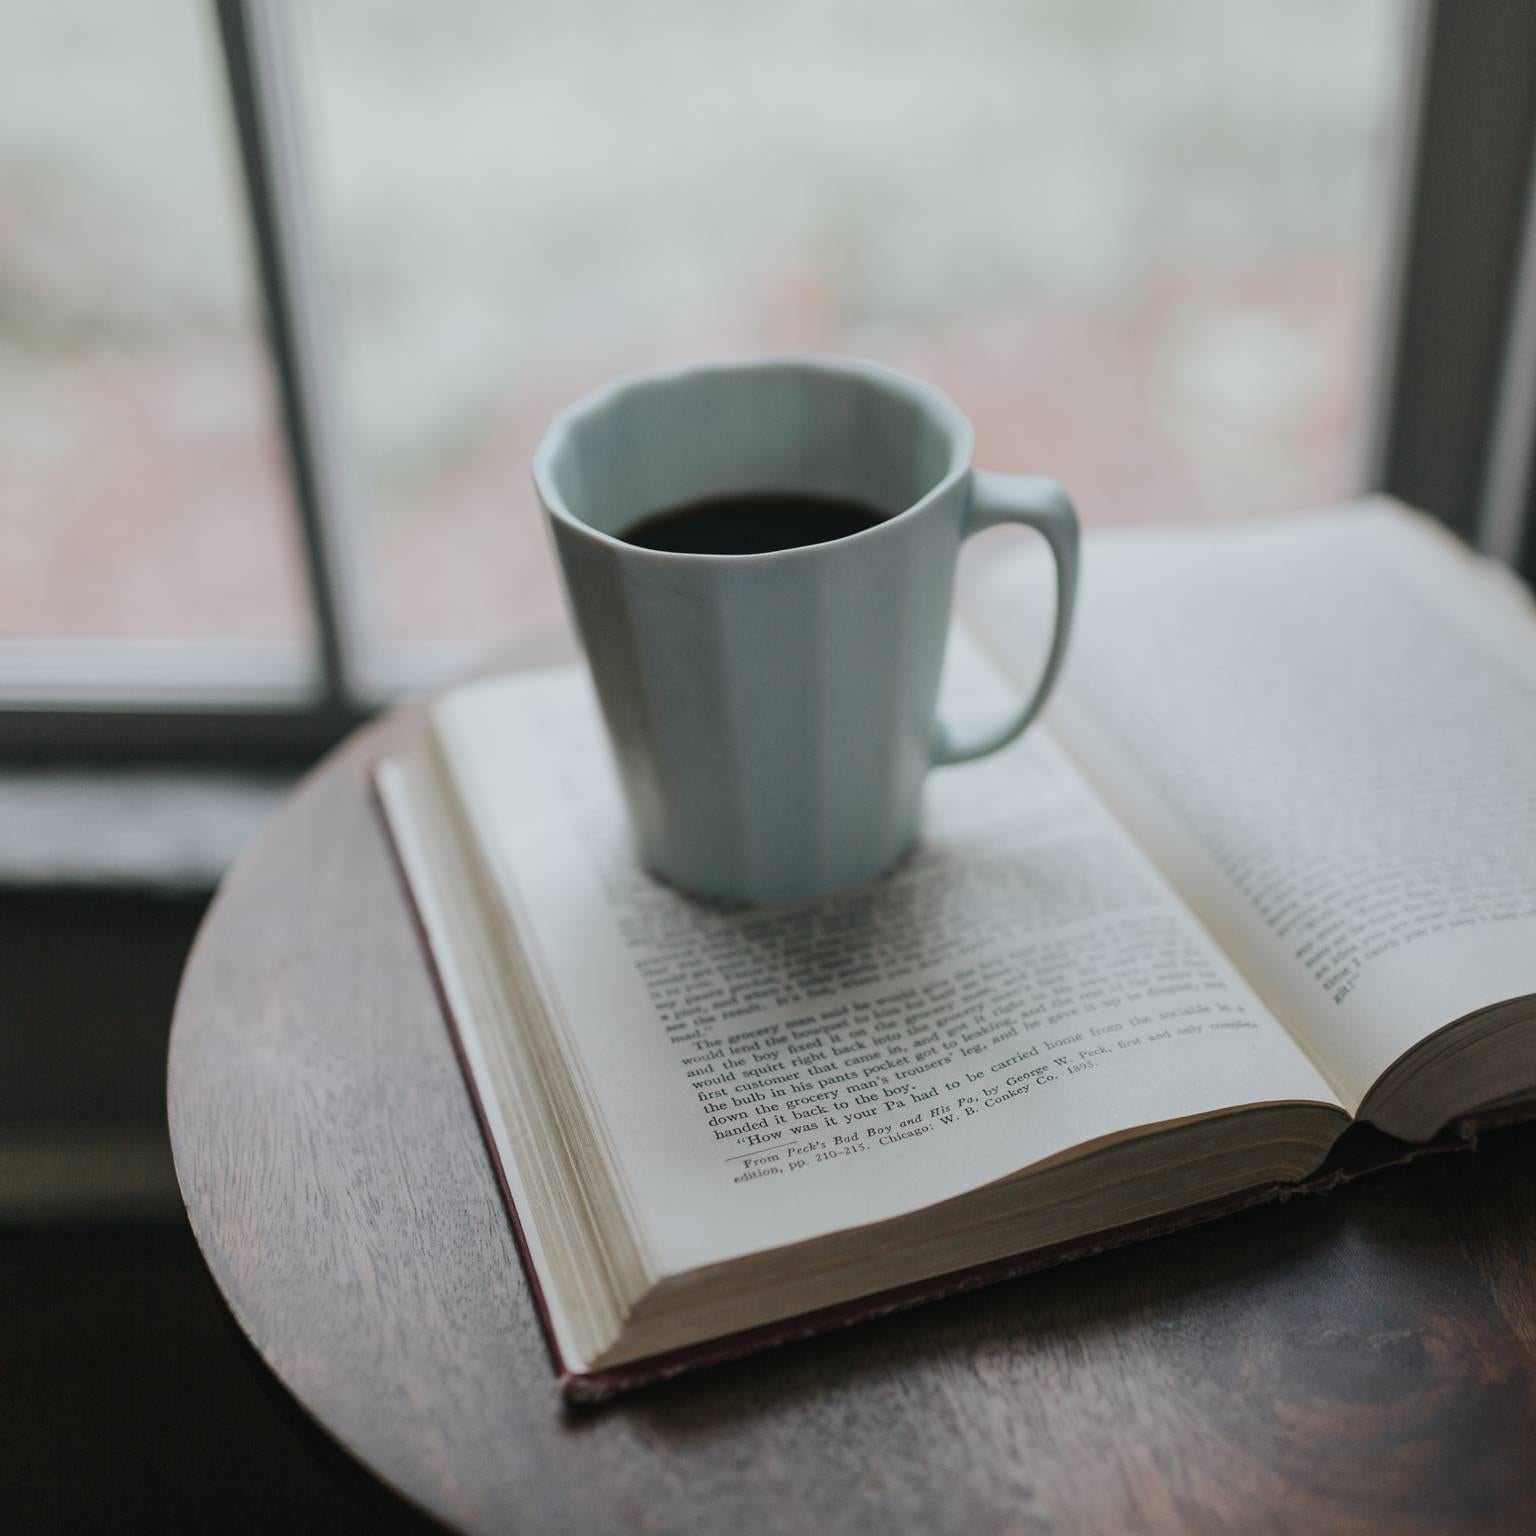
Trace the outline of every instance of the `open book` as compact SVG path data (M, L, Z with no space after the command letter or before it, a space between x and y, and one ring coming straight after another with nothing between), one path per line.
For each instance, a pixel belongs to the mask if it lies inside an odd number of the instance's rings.
M438 700L415 747L379 768L379 786L568 1395L589 1398L706 1360L1327 1181L1353 1121L1378 1160L1536 1098L1536 619L1522 586L1410 512L1375 503L1237 530L1109 533L1088 541L1075 649L1047 724L995 757L930 775L921 843L876 883L801 907L734 909L694 901L650 880L635 866L600 723L582 671L474 682ZM973 617L982 642L954 641L945 700L984 709L1031 666L1021 626L1029 564L1014 561L985 581Z

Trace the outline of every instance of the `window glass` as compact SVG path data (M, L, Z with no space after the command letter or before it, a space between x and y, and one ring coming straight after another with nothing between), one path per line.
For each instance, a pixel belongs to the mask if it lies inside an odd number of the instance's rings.
M297 652L308 634L308 614L251 268L235 150L211 8L201 0L161 0L119 7L78 0L9 0L0 17L0 436L0 661L7 638L261 641Z
M745 0L453 1L426 6L317 0L303 8L307 90L326 235L342 302L347 406L362 450L372 545L390 631L397 640L507 637L558 612L558 591L527 477L531 451L554 410L619 370L726 354L812 348L880 359L940 383L977 423L982 464L1059 475L1091 523L1245 517L1343 498L1356 487L1368 399L1374 305L1408 9L1389 0L1189 0L1154 7L1131 0Z

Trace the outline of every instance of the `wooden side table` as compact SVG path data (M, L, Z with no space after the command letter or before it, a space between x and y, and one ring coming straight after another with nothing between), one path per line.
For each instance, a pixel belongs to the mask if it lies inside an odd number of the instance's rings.
M308 778L223 884L189 960L173 1026L168 1083L170 1130L188 1216L216 1282L261 1358L326 1430L389 1485L453 1526L472 1531L772 1533L1258 1531L1521 1532L1536 1530L1536 1128L1490 1135L1475 1155L1429 1161L1319 1197L1257 1211L650 1389L596 1411L564 1413L492 1173L369 786L369 765L419 727L408 711L360 733Z

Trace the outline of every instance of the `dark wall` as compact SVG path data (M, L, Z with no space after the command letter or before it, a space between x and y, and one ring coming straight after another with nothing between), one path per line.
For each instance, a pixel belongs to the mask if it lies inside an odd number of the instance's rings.
M208 900L204 897L43 891L0 895L0 1032L6 1067L0 1075L0 1122L55 1120L131 1120L159 1126L164 1120L164 1069L169 1026L181 969Z
M306 1418L246 1345L206 1272L176 1195L165 1123L164 1078L169 1029L179 976L208 897L105 891L6 891L0 902L0 1529L31 1532L158 1533L385 1532L435 1530L357 1467Z

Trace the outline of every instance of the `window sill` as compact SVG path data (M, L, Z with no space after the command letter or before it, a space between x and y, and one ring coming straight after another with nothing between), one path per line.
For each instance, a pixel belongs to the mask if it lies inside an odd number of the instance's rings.
M42 891L205 897L292 786L292 773L135 767L110 770L11 768L0 772L0 891L19 893Z

